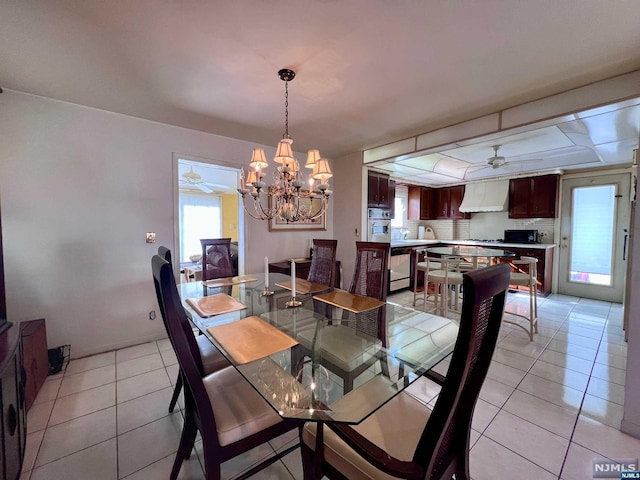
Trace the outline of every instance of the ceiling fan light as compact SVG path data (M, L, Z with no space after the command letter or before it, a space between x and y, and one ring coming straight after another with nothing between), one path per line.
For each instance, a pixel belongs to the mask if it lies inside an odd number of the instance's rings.
M196 182L200 180L201 180L201 175L193 171L193 166L191 166L189 172L186 172L182 174L183 178L185 178L190 182Z

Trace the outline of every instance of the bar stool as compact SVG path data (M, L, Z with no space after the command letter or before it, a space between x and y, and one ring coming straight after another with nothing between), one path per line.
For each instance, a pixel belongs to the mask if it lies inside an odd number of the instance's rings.
M428 287L429 283L427 279L429 269L436 270L440 270L442 267L438 259L434 259L426 256L426 253L424 249L417 249L414 251L415 257L414 266L413 284L414 288L413 289L414 294L413 297L413 305L415 308L418 292L417 293L418 277L418 272L424 272L423 301L424 307L425 309L428 296ZM420 256L423 252L425 255L425 260L421 262L419 260Z
M425 273L425 283L431 282L435 284L434 300L436 311L441 315L446 317L449 309L459 313L459 302L463 277L463 273L460 269L460 264L464 262L460 257L443 257L434 261L428 257L426 257L427 269ZM437 269L430 267L435 263L440 263L441 267ZM426 292L425 294L425 306L426 304ZM452 296L448 295L452 292Z
M530 341L533 341L534 333L538 333L537 309L537 266L538 260L533 257L521 256L519 260L513 260L510 262L513 267L511 274L510 285L517 286L526 286L529 290L529 314L525 315L505 310L505 313L525 319L529 324L529 329L515 321L504 318L503 322L515 325L523 329L529 335Z

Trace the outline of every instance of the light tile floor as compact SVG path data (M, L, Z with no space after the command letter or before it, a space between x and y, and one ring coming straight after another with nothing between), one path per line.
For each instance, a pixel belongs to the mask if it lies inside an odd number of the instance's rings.
M510 325L503 325L497 349L474 415L472 432L471 475L476 480L505 478L581 480L592 477L592 459L636 458L640 453L640 441L618 431L622 416L626 359L626 346L622 334L622 305L570 297L554 295L539 300L540 332L531 343L524 332ZM177 371L176 358L167 339L71 361L65 373L48 378L28 416L27 453L21 480L70 479L168 479L179 438L183 419L180 409L170 416L167 409ZM297 441L295 431L223 465L223 478L231 478L272 453ZM302 473L299 449L253 477L257 479L301 479ZM195 454L182 467L180 479L203 479L200 441ZM439 390L426 383L411 392L432 406ZM522 294L509 294L507 310L527 312L529 300ZM394 302L411 306L412 293L402 292L388 298Z

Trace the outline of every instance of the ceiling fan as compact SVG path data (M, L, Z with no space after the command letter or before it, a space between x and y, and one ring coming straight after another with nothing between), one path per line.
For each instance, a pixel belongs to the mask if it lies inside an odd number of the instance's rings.
M182 174L179 180L180 184L184 186L190 187L194 187L200 190L205 193L215 193L211 187L217 188L223 190L227 190L227 186L220 184L216 184L208 182L203 181L201 175L193 171L193 166L191 166L190 171Z
M533 162L537 162L542 161L542 159L538 159L515 161L509 161L503 156L497 154L501 146L500 144L490 146L494 150L494 155L488 158L486 165L477 166L473 166L470 168L479 169L490 168L494 169L498 169L504 167L513 167L517 164L521 164Z

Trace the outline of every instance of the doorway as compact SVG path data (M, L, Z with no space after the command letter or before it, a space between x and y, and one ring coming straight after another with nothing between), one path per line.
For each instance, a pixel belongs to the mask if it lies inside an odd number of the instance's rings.
M630 174L622 173L570 179L563 180L559 251L558 293L575 296L620 303L623 299L626 274L626 264L630 201Z
M237 190L240 180L241 169L229 164L204 158L174 154L174 176L175 180L174 213L174 258L179 260L181 272L187 265L199 264L202 251L200 242L200 238L223 238L230 237L232 242L232 254L237 254L237 269L239 274L244 273L244 213Z

